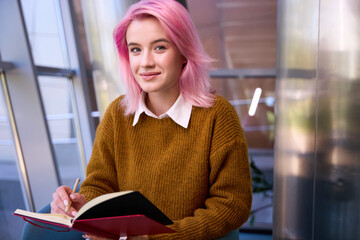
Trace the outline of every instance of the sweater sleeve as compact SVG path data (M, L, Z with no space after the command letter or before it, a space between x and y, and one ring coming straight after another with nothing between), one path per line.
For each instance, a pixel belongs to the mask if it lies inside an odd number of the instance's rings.
M118 191L116 176L116 169L114 159L114 116L114 111L118 102L114 101L108 108L103 117L97 129L96 136L93 148L91 157L89 162L87 168L86 178L82 184L80 189L80 193L84 195L87 201L106 193Z
M236 113L230 105L221 115L217 121L213 131L213 137L209 162L210 166L208 198L205 200L203 208L196 209L193 215L180 220L169 226L178 232L172 234L152 236L153 239L213 239L221 237L225 235L229 232L240 227L248 219L251 208L252 195L250 171L248 157L247 144Z

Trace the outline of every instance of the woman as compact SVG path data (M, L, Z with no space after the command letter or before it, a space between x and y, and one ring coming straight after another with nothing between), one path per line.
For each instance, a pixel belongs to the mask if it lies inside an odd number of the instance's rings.
M87 176L81 187L80 192L75 194L66 186L59 187L53 195L52 213L63 213L70 196L73 203L70 211L74 216L85 202L105 193L129 190L138 190L175 222L170 227L177 233L148 236L155 239L214 239L225 235L232 230L239 228L248 218L251 206L251 183L246 141L236 113L231 105L223 98L214 94L209 82L208 71L210 60L204 52L194 26L186 9L174 0L143 0L131 6L123 19L115 29L114 36L127 91L125 96L121 96L110 104L98 128L91 158L87 168ZM86 236L92 239L101 239L94 236Z

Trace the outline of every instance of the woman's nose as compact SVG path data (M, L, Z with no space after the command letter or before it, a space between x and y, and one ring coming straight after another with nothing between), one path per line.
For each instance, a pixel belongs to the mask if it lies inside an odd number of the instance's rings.
M141 65L143 67L153 67L155 64L153 54L149 51L144 51L142 58Z

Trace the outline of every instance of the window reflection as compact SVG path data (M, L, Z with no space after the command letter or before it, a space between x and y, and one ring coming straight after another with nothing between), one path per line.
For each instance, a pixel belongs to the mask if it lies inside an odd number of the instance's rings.
M81 9L84 21L87 42L89 49L92 74L94 81L97 105L101 116L104 114L107 107L112 101L120 95L125 93L125 89L122 83L121 76L119 72L118 62L113 37L113 30L123 17L126 11L130 5L136 2L136 0L110 0L106 1L88 0L81 0Z

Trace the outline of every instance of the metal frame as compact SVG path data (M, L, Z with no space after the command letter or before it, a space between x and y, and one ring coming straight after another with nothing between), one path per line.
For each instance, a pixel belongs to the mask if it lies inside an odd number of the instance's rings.
M270 69L252 68L244 68L240 69L219 69L211 71L210 72L210 77L213 78L275 78L276 76L276 69L268 68Z
M74 112L76 124L78 127L79 144L81 147L82 163L83 169L85 172L86 165L90 158L92 150L92 146L95 136L96 127L91 116L91 97L92 95L89 84L83 55L79 35L76 22L76 16L73 4L73 2L68 0L59 0L59 5L62 17L62 24L66 33L65 38L69 60L70 69L74 69L76 74L72 76L73 84L73 89L74 103L77 108Z
M294 69L276 69L268 68L270 69L254 68L244 68L242 69L220 69L214 70L209 73L211 78L237 78L241 79L246 78L276 78L276 76L286 76L287 78L291 78L314 79L316 76L316 70Z
M8 119L12 134L13 138L13 142L18 162L17 167L18 165L18 170L20 170L20 177L22 180L23 184L19 184L22 186L23 195L24 195L26 200L25 202L25 206L29 209L33 210L34 208L34 204L32 196L30 189L30 186L28 176L25 165L24 157L22 153L20 141L19 136L16 130L15 120L14 113L11 106L9 92L7 84L5 79L5 75L2 71L0 74L1 81L1 85L3 92L5 103L8 110Z
M36 72L38 76L48 76L61 77L72 78L74 77L76 73L74 70L68 69L64 69L51 67L39 66L35 66Z
M38 210L48 203L50 197L59 184L59 179L54 160L54 153L41 99L39 88L36 76L24 21L24 17L21 10L20 0L2 0L0 3L0 35L5 37L0 37L0 48L2 60L13 65L13 69L8 68L2 80L4 90L9 114L10 122L18 159L17 164L22 182L23 194L25 198L27 208L32 211Z
M3 73L4 71L14 69L15 66L11 63L7 62L2 62L0 58L0 73Z

